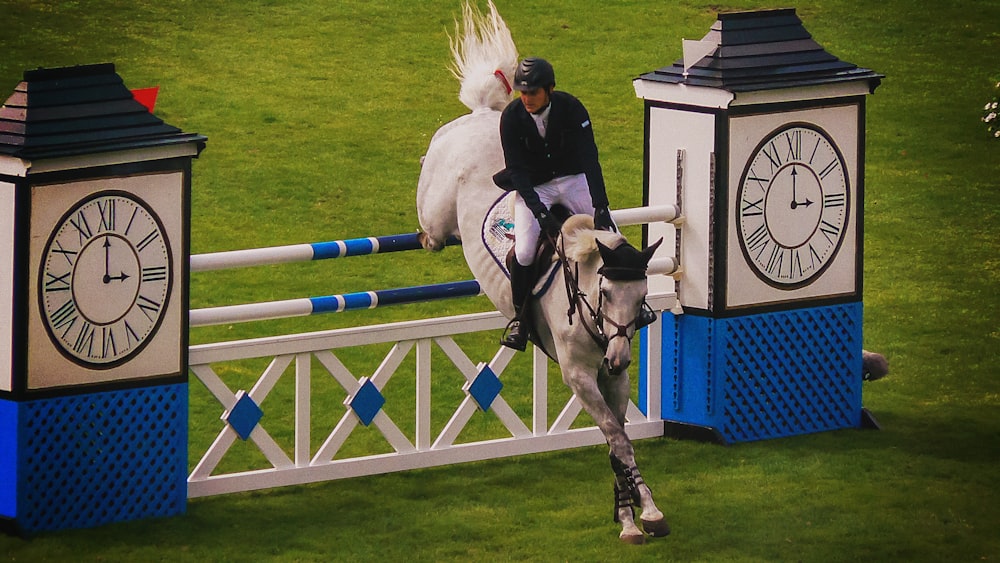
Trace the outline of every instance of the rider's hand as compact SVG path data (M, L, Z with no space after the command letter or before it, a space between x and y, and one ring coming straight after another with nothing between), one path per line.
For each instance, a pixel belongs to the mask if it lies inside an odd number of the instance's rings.
M594 219L595 228L597 229L609 231L618 231L611 217L610 212L608 207L595 208Z
M543 235L554 238L559 234L561 226L558 221L549 210L545 210L537 215L537 219Z

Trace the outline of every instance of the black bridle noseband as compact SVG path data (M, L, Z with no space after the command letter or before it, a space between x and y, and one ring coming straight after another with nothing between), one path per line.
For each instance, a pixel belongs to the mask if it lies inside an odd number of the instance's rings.
M594 327L584 321L582 325L600 349L606 352L613 338L623 337L631 343L632 336L627 333L636 323L636 316L624 325L609 317L603 310L604 298L603 291L598 290L598 303L596 308L592 306L584 292L579 288L579 264L575 263L575 269L570 267L570 262L565 253L560 240L558 245L553 241L563 272L563 276L569 304L567 315L571 326L573 322L573 315L578 312L582 319L586 308ZM616 281L638 281L646 278L646 268L630 267L610 267L606 265L598 269L599 278L598 287L600 288L604 279ZM617 332L609 336L604 329L605 322L613 326Z

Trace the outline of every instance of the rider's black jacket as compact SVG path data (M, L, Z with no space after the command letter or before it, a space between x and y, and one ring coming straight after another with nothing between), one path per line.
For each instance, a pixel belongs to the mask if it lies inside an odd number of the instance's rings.
M590 118L586 109L578 99L566 92L553 91L545 138L540 137L536 124L519 99L513 100L503 111L500 122L500 131L506 168L494 176L495 183L506 191L516 190L536 216L546 211L535 192L534 187L559 177L585 173L594 208L605 208L609 205Z

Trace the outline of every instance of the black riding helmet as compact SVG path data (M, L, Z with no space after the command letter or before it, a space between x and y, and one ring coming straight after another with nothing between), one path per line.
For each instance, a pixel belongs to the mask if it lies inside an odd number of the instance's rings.
M515 71L513 89L519 91L533 90L539 88L547 88L555 85L554 69L550 63L544 59L531 57L522 60Z

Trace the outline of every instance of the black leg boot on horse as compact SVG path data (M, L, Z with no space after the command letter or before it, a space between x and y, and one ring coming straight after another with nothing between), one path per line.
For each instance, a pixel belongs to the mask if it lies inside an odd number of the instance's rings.
M609 456L612 468L615 475L614 490L615 501L614 510L614 521L617 523L621 521L622 510L631 511L632 520L636 514L633 507L641 505L641 499L639 487L645 484L643 479L637 467L633 466L627 466L611 452ZM639 518L643 525L643 531L653 537L662 537L670 534L670 529L668 524L664 519L650 520ZM641 537L630 536L626 537L621 538L630 543L641 543Z
M534 265L524 266L518 263L517 259L512 256L508 262L511 279L512 302L515 310L515 315L508 325L504 337L500 343L504 346L520 351L525 351L529 336L529 324L531 288L534 281Z

